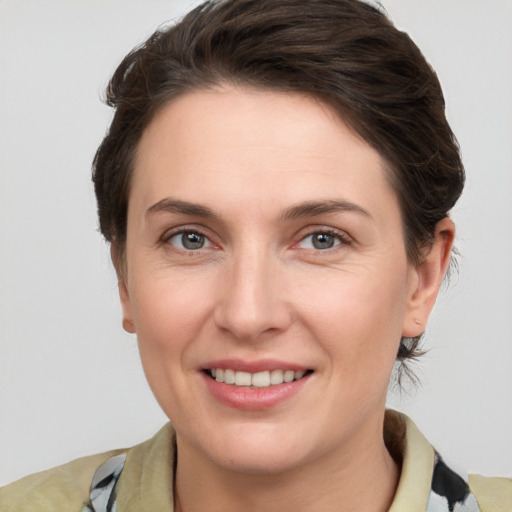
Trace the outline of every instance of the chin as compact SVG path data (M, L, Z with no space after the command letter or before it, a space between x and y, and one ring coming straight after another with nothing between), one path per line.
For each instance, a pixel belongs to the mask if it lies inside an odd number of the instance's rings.
M243 448L235 448L226 453L219 454L215 461L217 465L225 470L235 472L239 474L264 475L285 473L298 466L301 462L301 455L295 450L282 448L277 450L270 447L254 446L249 447L245 444Z
M303 459L307 458L307 448L303 440L308 433L295 432L295 435L290 435L290 429L266 424L254 425L244 424L240 425L233 425L222 431L218 427L213 435L208 438L207 445L200 442L196 447L216 465L224 470L244 474L273 474L285 472L302 463Z

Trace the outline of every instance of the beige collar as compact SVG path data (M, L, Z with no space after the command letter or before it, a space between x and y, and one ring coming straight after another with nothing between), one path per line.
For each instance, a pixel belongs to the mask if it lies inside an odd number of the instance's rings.
M174 511L172 486L176 452L175 430L168 423L151 439L129 450L125 466L118 483L118 510L129 512L139 512L144 509L154 512L170 512ZM396 495L389 512L422 512L426 510L429 496L434 462L434 450L414 424L407 416L389 409L386 413L384 435L387 446L395 457L402 459L402 470Z

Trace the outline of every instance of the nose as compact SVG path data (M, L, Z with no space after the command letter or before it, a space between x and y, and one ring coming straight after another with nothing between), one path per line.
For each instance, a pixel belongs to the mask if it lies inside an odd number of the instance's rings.
M279 268L279 264L268 254L251 250L240 254L229 265L222 277L222 281L219 285L219 299L214 314L214 319L218 328L229 333L238 340L252 342L286 330L292 321L292 314L288 303L284 298L284 290L282 272Z

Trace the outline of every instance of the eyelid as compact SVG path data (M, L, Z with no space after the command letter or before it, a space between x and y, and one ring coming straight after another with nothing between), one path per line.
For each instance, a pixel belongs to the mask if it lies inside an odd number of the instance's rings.
M168 239L168 243L181 250L189 252L197 252L201 251L205 249L209 249L212 245L211 241L204 235L200 233L196 232L185 231L176 233ZM188 234L194 234L201 238L202 246L193 249L187 247L183 245L185 238ZM171 242L175 239L181 240L181 244Z
M335 228L322 226L308 228L308 229L305 233L300 235L298 240L293 246L297 246L309 237L310 237L316 234L326 234L334 237L340 242L333 246L333 247L322 250L320 249L305 249L310 250L317 252L326 252L335 250L341 246L347 246L352 245L353 241L352 237L344 231Z
M204 249L207 249L211 247L216 245L212 240L212 238L205 230L198 226L185 225L183 226L179 226L166 230L159 240L159 243L172 245L169 243L172 238L176 236L181 235L185 233L195 233L205 237L208 243L208 246L195 250L189 250L185 248L181 249L173 245L174 248L187 252L199 252Z
M320 226L313 226L303 229L294 237L296 241L292 244L292 248L295 248L307 238L315 234L327 234L336 238L340 242L331 248L325 249L305 249L317 252L326 252L334 250L340 246L348 246L354 244L354 239L345 231L331 227L319 225ZM195 250L181 249L174 246L177 250L181 250L187 252L199 252L205 249L209 249L212 247L218 247L218 244L213 241L209 230L197 225L183 225L176 226L165 231L158 241L159 244L168 244L171 239L176 236L185 233L196 233L202 236L207 240L208 246Z

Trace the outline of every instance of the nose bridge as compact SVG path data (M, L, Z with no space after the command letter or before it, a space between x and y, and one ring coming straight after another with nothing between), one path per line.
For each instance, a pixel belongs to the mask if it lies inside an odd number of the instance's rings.
M235 251L220 285L222 289L221 298L217 307L216 321L219 327L228 331L239 340L254 340L264 333L281 331L288 325L290 317L287 305L283 299L280 274L277 258L268 249L257 244L249 242Z

